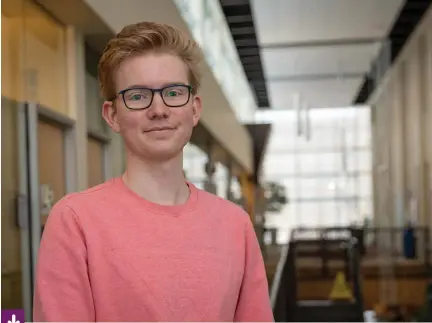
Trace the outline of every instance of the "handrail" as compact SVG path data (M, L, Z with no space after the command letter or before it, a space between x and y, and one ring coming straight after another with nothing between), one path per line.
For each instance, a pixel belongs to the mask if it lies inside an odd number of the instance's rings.
M270 294L271 305L273 309L275 307L281 281L283 273L290 247L290 243L288 242L283 248L281 254L280 259L276 268L274 279L273 278Z
M359 242L356 237L351 237L347 242L346 247L348 251L350 266L350 272L353 284L353 289L354 297L358 306L359 310L363 313L363 296L361 284L360 263L360 257Z
M270 297L272 309L276 306L276 301L277 299L280 286L285 267L288 257L289 252L291 252L290 247L290 245L294 237L294 230L292 230L289 235L289 238L285 246L282 248L280 258L278 262L270 291Z
M294 258L295 247L292 238L293 236L291 231L289 242L282 248L281 256L278 263L272 284L270 294L271 304L275 320L284 322L291 321L294 317L296 308L297 292L295 275L296 277Z

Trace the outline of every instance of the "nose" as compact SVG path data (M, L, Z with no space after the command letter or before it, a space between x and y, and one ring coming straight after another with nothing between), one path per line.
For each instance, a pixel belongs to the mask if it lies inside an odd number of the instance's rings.
M147 110L148 118L152 120L155 119L164 119L169 117L171 112L170 108L163 102L162 98L159 93L155 93L153 99L152 103L148 109Z

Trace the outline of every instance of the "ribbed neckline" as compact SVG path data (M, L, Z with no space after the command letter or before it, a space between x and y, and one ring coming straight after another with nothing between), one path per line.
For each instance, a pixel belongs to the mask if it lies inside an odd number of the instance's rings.
M147 209L152 212L156 213L169 215L176 216L192 211L196 206L198 198L198 190L191 182L186 181L190 191L189 199L184 203L179 205L163 205L151 202L143 198L136 193L132 190L126 185L121 177L113 178L114 185L122 191L126 195L137 202L138 205Z

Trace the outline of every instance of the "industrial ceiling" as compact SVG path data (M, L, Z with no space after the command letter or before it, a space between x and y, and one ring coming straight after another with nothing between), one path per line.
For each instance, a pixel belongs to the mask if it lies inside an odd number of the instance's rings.
M256 103L259 109L293 109L293 96L300 96L301 100L311 108L345 107L365 104L379 82L375 82L378 69L381 76L390 67L414 29L432 2L431 0L250 0L220 0L226 18L245 72L256 98Z

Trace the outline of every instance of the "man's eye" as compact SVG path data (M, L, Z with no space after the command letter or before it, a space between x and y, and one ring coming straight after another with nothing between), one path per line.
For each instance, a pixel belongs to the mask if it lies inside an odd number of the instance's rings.
M144 94L140 93L135 93L137 94L131 94L129 97L130 100L142 100L146 98Z
M178 96L176 95L180 94L175 91L170 91L168 92L167 92L166 96L172 97L173 96Z

